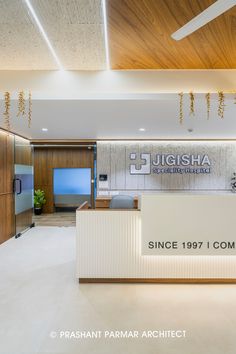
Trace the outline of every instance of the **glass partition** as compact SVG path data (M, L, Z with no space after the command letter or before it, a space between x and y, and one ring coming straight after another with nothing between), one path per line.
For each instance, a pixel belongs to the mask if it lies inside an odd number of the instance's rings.
M32 226L33 204L33 192L34 188L33 177L32 149L29 141L25 139L19 137L15 137L15 155L14 178L15 209L16 231L16 236L19 236L23 231Z
M15 168L15 214L17 215L28 210L33 208L33 166L23 165L17 165L16 163Z

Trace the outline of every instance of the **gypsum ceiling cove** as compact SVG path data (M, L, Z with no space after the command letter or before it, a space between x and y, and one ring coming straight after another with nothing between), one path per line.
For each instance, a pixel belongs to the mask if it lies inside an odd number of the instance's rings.
M27 120L16 118L17 112L17 101L11 103L11 114L13 118L11 121L12 130L23 136L34 139L136 139L140 139L144 140L149 139L236 139L236 126L235 113L236 105L233 104L232 98L226 97L225 101L226 107L224 119L219 118L217 113L218 105L217 99L212 101L210 119L207 118L206 102L204 96L202 99L198 96L195 103L195 116L189 116L189 100L184 107L184 119L183 124L179 124L179 103L178 96L176 93L176 99L160 100L86 100L82 101L74 100L69 101L67 100L34 100L32 103L33 107L31 128L29 130ZM143 126L146 130L142 132L138 130ZM48 128L48 132L43 132L41 128ZM1 127L5 123L1 119ZM191 128L191 132L187 131Z

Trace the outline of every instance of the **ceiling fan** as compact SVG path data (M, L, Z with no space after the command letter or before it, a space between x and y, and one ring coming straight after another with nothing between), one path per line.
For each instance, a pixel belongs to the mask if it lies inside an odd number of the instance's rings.
M178 30L171 35L172 38L178 41L186 37L197 30L213 20L222 14L236 5L236 0L218 0L210 6L205 10L191 20Z

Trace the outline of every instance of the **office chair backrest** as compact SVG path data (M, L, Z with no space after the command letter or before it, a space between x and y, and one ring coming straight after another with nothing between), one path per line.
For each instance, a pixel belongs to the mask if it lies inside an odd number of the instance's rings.
M113 209L133 209L134 207L134 199L132 196L124 195L115 195L117 196L113 196L111 201L110 204L110 208Z

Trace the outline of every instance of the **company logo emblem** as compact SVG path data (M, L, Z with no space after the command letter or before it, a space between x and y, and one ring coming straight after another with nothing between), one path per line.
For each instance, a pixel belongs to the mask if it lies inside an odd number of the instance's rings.
M165 173L194 173L198 174L211 172L210 165L211 167L211 162L208 155L204 155L196 154L198 155L188 154L154 154L152 157L151 153L131 153L129 156L130 160L135 163L130 164L130 175L148 175L152 173L156 174Z
M144 162L140 164L130 164L130 174L142 175L146 175L151 173L151 154L149 153L141 153L140 155L140 159ZM137 160L137 154L135 153L131 153L130 156L130 160Z

